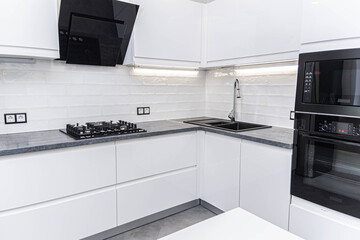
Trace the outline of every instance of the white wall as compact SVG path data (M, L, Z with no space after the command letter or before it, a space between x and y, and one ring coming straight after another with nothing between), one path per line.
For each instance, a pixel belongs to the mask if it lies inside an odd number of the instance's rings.
M196 75L190 76L186 75L175 77L168 74L134 73L133 68L121 66L113 67L108 67L73 65L69 65L62 62L39 60L36 64L0 63L0 134L8 133L54 129L64 128L67 123L84 123L89 121L110 120L143 121L189 117L203 116L205 107L205 75L202 71ZM28 115L28 124L4 125L3 113L17 113L25 111ZM151 106L151 116L136 116L136 110L137 106Z
M275 68L270 69L266 66L258 66L245 69L243 72L237 72L232 68L208 71L206 77L206 115L214 117L226 118L231 110L233 105L233 93L234 79L239 78L240 86L241 99L237 99L237 120L245 121L289 128L293 128L293 121L289 120L290 111L294 109L296 85L297 76L296 65L291 65L290 70L282 70L276 65L270 66Z

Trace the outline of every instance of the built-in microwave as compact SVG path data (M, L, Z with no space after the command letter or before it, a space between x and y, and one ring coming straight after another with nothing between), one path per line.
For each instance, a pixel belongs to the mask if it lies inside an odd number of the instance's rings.
M341 50L300 54L299 59L299 67L297 89L295 110L303 112L320 113L344 115L360 116L360 49Z

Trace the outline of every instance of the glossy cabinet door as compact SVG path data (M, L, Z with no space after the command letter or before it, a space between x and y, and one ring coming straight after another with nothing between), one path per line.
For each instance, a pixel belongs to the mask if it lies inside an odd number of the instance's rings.
M217 0L207 4L207 66L212 67L227 65L233 65L297 59L300 45L301 5L301 1L276 0L271 1L265 0Z
M288 222L290 199L291 158L292 154L292 150L272 146L243 140L241 144L241 163L240 186L240 207L286 230L288 229Z
M346 0L342 1L332 0L303 0L303 12L302 23L301 44L319 43L322 42L336 48L347 47L345 43L340 44L336 46L336 43L330 43L327 41L342 40L351 40L351 38L360 38L360 29L358 24L360 21L360 17L358 10L360 7L360 2L356 0ZM357 47L359 47L359 40L356 39ZM319 49L324 47L318 46Z
M197 166L197 143L196 132L190 132L188 133L182 133L142 139L138 139L126 141L120 141L116 143L117 161L117 183L121 183L172 171L194 166Z
M203 200L224 211L227 211L235 208L239 206L239 185L240 163L240 144L241 140L234 138L206 132L204 136L204 157L201 161L200 166L200 184L201 188L200 197Z
M59 56L57 5L57 0L30 0L24 1L18 0L6 1L1 1L0 16L0 28L2 33L0 40L0 57L48 58L53 59L60 57Z
M187 66L196 67L200 65L201 57L202 11L203 4L189 0L135 0L134 3L140 5L138 17L134 30L133 55L129 63L134 63L137 65L150 65Z
M39 152L0 157L0 191L1 195L0 202L0 211L8 210L64 197L113 185L116 183L116 175L115 144L113 143L98 144Z
M188 202L198 199L197 190L197 169L193 167L182 170L166 174L164 174L138 181L122 184L117 186L118 225L121 225L150 215Z
M13 240L25 239L32 240L78 240L112 228L116 227L116 193L115 189L109 189L77 197L56 201L49 203L16 210L13 211L0 213L0 239Z

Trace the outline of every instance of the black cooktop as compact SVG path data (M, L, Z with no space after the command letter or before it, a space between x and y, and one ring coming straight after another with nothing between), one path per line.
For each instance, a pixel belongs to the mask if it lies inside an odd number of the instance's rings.
M59 130L62 132L72 137L77 140L91 138L119 135L139 133L146 132L146 130L137 127L137 124L120 120L116 122L111 121L107 122L106 121L94 122L89 122L84 125L74 124L67 124L65 130Z

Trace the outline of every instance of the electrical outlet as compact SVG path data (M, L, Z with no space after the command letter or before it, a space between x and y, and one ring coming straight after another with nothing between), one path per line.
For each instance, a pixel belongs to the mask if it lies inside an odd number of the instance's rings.
M150 115L150 107L144 107L144 114L146 115Z
M144 108L142 107L138 107L137 110L137 115L144 115Z
M16 118L15 114L4 114L5 124L12 124L16 123Z
M26 113L20 113L16 114L16 122L19 123L25 123L27 122L27 118Z
M26 113L11 113L7 114L4 114L5 124L14 124L25 123L27 122L27 118Z

